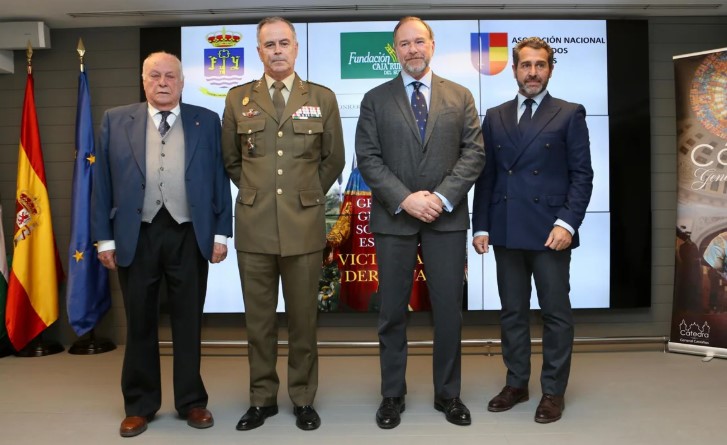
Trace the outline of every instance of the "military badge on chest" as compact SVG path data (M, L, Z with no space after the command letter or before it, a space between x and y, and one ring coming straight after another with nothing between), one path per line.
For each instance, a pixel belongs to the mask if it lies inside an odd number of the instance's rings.
M304 106L299 109L292 115L292 119L297 120L307 119L312 118L321 118L322 116L321 110L319 106Z

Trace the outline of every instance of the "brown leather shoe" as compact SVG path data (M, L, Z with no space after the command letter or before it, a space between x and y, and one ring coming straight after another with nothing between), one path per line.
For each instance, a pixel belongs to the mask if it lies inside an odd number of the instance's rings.
M138 416L127 416L122 422L120 428L120 435L123 437L133 437L138 435L146 431L148 422L146 417Z
M507 385L506 385L499 394L489 401L488 406L488 411L495 412L500 412L509 410L515 405L529 400L529 393L527 388L517 388Z
M563 396L558 396L544 393L536 410L535 416L534 418L535 422L543 424L554 422L560 419L565 406Z
M203 407L194 407L189 410L187 414L187 424L194 428L203 429L211 427L214 425L214 420L212 415L210 411Z

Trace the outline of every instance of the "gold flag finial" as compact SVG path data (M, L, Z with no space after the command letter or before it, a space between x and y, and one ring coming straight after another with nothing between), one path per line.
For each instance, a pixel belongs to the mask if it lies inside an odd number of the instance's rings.
M30 40L28 40L27 43L27 48L26 52L27 60L27 68L28 74L32 74L32 58L33 52L32 45Z
M84 73L84 60L85 48L83 44L82 38L79 38L77 49L78 55L79 53L80 65L80 71Z

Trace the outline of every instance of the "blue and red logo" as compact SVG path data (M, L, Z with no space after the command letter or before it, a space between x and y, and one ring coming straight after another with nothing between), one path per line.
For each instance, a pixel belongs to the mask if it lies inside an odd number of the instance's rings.
M498 74L504 70L508 63L508 37L507 33L471 33L471 61L473 65L481 74L490 76Z

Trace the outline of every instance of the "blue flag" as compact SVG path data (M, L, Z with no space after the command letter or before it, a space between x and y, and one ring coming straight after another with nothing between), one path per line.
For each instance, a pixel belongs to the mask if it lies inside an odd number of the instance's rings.
M70 325L79 337L94 328L103 315L107 312L111 304L107 270L102 266L97 257L97 250L91 238L90 221L90 208L95 158L94 136L87 75L83 70L79 77L76 125L76 150L72 189L72 202L71 233L69 251L67 290L66 300Z

